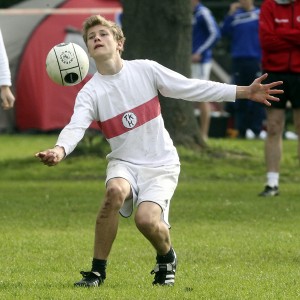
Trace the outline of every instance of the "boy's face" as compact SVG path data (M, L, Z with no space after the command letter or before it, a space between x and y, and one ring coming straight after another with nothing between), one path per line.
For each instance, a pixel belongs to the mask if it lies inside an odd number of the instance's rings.
M112 32L105 26L101 25L97 25L90 28L87 33L87 46L90 56L95 59L99 58L103 59L110 58L117 54L121 50L123 46L121 42L117 42L114 38Z

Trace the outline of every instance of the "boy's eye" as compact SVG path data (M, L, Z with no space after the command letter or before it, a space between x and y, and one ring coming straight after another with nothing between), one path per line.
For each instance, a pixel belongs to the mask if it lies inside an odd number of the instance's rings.
M90 40L95 39L97 35L101 37L104 37L108 35L108 33L106 32L101 32L97 34L92 34L88 36L88 40Z

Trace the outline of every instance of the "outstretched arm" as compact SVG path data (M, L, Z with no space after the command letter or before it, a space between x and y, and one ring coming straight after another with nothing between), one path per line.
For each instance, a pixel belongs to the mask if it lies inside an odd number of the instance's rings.
M41 162L48 166L53 166L58 164L65 156L65 152L64 148L59 146L55 146L54 148L39 152L35 154L35 157L39 158Z
M239 99L248 99L257 102L262 103L268 106L271 106L271 103L268 101L279 101L279 98L272 96L278 94L282 94L284 91L280 89L273 89L273 88L282 84L284 82L280 81L274 82L267 84L262 84L262 81L266 79L268 75L269 74L264 74L258 78L254 80L252 84L248 86L237 86L236 94L236 98Z

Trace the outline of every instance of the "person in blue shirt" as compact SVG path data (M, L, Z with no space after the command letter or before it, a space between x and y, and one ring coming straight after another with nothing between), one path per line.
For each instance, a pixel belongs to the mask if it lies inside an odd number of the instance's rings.
M221 28L222 37L229 37L231 44L232 70L233 80L234 84L245 86L252 82L254 78L261 75L261 48L259 38L259 19L260 9L254 6L254 0L239 0L239 1L231 4L228 14L224 18ZM263 123L265 119L265 109L262 105L248 101L237 100L230 112L234 115L235 126L238 132L240 138L245 138L247 129L250 129L258 138L263 129Z
M212 63L212 48L220 38L220 33L219 28L210 10L202 4L200 0L192 0L193 13L192 26L192 68L191 66L192 73L192 77L209 81ZM203 140L207 141L210 123L210 103L206 102L201 102L196 105L200 112L200 134Z

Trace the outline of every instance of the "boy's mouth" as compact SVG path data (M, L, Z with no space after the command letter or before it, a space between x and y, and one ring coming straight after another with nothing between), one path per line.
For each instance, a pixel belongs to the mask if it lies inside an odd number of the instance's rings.
M98 44L94 46L94 49L96 49L104 46L102 45Z

